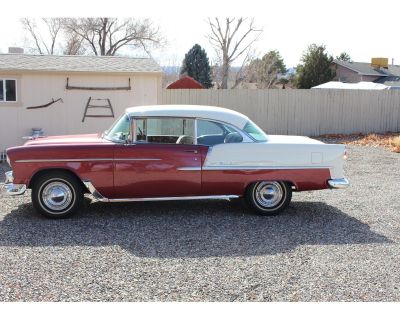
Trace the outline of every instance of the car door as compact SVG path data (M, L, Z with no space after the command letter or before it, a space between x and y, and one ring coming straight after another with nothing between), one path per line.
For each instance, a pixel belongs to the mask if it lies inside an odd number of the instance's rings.
M199 146L195 145L194 124L194 119L172 118L142 118L133 120L133 144L116 145L114 155L114 182L115 198L140 198L196 196L201 194L201 158Z

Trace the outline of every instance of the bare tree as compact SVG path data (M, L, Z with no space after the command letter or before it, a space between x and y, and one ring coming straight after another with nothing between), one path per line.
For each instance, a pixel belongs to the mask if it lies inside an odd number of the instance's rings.
M41 20L47 30L48 35L43 35L39 29L37 21L35 19L27 18L22 18L21 22L24 28L30 35L34 43L34 50L40 54L48 54L52 55L56 53L56 44L59 37L62 31L63 25L63 19L59 18L42 18Z
M246 56L249 56L254 42L257 41L263 30L254 26L254 19L248 20L248 18L239 17L241 18L225 18L224 22L217 18L208 18L208 22L210 27L210 32L207 36L209 41L216 51L218 59L220 63L221 82L218 86L223 89L227 89L228 85L229 72L233 62L240 58L243 54L247 53ZM235 81L234 88L239 84L240 79L238 77Z
M247 80L249 77L249 70L248 66L251 64L254 59L255 55L256 55L254 50L250 47L249 47L247 51L246 51L241 65L237 71L234 76L233 85L231 88L234 89L243 82Z
M63 51L63 54L68 55L81 55L85 54L86 50L85 46L83 44L83 39L78 35L74 33L71 33L67 35L66 40L66 45Z
M113 56L123 47L128 46L135 48L142 48L148 53L149 46L162 44L162 38L160 34L159 28L153 26L153 24L150 20L146 19L141 20L132 18L118 19L120 18L70 18L65 20L65 27L68 32L75 34L82 38L85 43L95 55L106 55Z

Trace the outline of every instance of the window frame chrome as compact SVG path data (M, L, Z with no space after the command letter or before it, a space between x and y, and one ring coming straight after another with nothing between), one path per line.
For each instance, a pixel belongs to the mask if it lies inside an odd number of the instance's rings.
M144 143L155 144L157 143L147 142L147 131L146 134L146 142L137 142L137 125L136 121L142 119L180 119L184 120L187 119L194 120L194 143L191 145L202 145L197 143L197 135L198 121L201 120L218 123L222 125L226 125L231 127L235 129L236 131L240 133L244 140L249 140L247 141L243 141L239 143L256 143L260 141L258 141L241 129L234 125L230 123L210 118L196 117L190 117L168 116L132 116L127 113L128 116L131 122L131 127L130 125L131 133L130 135L131 139L131 144ZM147 130L147 121L145 121L145 126ZM162 143L165 144L173 144L171 143Z
M131 127L133 131L132 137L133 137L133 144L141 143L145 144L169 144L173 145L173 143L158 143L148 142L147 133L147 123L147 119L180 119L185 120L189 119L194 121L194 143L191 145L197 145L197 138L195 137L196 133L196 118L192 117L167 116L132 116L132 123ZM136 121L142 119L146 120L145 122L146 136L146 142L139 141L138 143L137 138L137 125Z

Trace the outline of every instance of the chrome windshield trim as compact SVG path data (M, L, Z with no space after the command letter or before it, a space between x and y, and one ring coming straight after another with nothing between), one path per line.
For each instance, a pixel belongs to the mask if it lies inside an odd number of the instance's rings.
M110 202L108 203L117 202L135 202L158 201L165 201L188 200L203 200L207 199L228 200L234 198L239 198L239 195L219 195L197 196L193 196L171 197L158 197L136 198L124 198L110 199L105 197L100 193L96 189L90 181L82 181L86 187L96 200L103 202Z
M106 161L159 161L162 159L156 158L114 158L116 159L110 158L84 158L82 159L37 159L21 160L17 160L16 163L27 163L48 162L87 162Z

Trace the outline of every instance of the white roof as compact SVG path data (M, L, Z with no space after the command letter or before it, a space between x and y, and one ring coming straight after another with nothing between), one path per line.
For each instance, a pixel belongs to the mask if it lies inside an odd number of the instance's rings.
M155 117L178 117L199 118L212 119L230 124L242 129L250 118L238 112L229 109L211 106L189 105L154 105L152 106L142 106L127 108L126 113L134 117L142 117L146 116Z
M391 88L383 84L370 82L363 81L356 83L345 83L337 81L332 81L316 86L312 87L312 89L345 89L366 90L383 90Z

